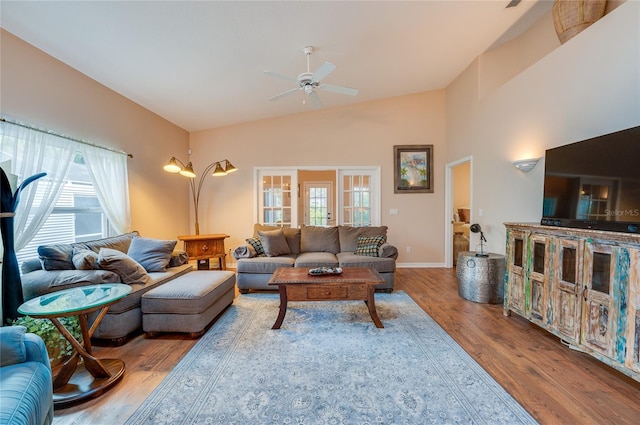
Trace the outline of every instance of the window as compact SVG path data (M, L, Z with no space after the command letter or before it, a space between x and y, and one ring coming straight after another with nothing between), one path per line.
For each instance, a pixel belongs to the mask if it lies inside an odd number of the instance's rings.
M90 179L86 165L81 154L77 153L72 162L58 198L50 216L34 237L23 249L19 250L16 254L19 263L37 256L37 247L41 245L80 242L104 237L117 233L110 228L106 215L100 205L94 186ZM38 203L42 196L42 188L39 186L36 192L34 202Z

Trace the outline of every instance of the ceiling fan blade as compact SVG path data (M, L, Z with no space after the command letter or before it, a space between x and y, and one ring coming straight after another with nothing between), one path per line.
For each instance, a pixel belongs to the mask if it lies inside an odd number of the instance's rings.
M327 91L342 94L354 96L358 94L358 89L347 87L331 85L325 84L324 84L317 86L320 88Z
M309 91L309 96L311 103L313 109L320 109L322 108L322 104L319 98L319 97L315 91L311 91L310 93Z
M320 67L314 72L313 77L313 81L318 82L320 81L328 75L334 70L336 69L336 66L328 62L325 62L320 65Z
M271 97L267 100L272 101L274 101L282 98L292 94L297 91L301 89L299 88L293 88L288 90L287 90Z
M288 81L297 82L297 78L292 77L288 76L269 70L265 70L264 73L267 75L277 78L283 79Z

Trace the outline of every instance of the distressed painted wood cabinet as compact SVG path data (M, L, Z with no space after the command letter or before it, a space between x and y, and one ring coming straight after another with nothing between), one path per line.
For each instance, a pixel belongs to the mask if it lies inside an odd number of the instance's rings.
M513 312L528 319L567 342L571 348L585 352L640 382L640 235L623 233L553 227L524 223L507 223L507 261L505 283L504 314L508 315Z

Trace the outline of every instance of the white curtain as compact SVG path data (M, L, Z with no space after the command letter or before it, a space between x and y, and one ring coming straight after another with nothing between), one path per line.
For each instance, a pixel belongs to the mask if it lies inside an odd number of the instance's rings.
M112 226L119 234L129 231L130 225L130 210L128 186L127 159L127 154L114 152L101 148L88 145L81 145L81 152L84 158L100 204Z
M0 122L0 160L7 175L12 174L16 175L18 184L30 176L43 172L48 175L29 185L21 192L14 223L16 252L22 249L36 234L51 213L56 203L73 156L78 149L78 143L64 138L43 132L4 122Z

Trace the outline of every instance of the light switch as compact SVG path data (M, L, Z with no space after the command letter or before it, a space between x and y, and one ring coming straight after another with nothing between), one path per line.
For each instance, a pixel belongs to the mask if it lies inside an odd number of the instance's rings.
M390 209L390 215L398 215L398 209Z

